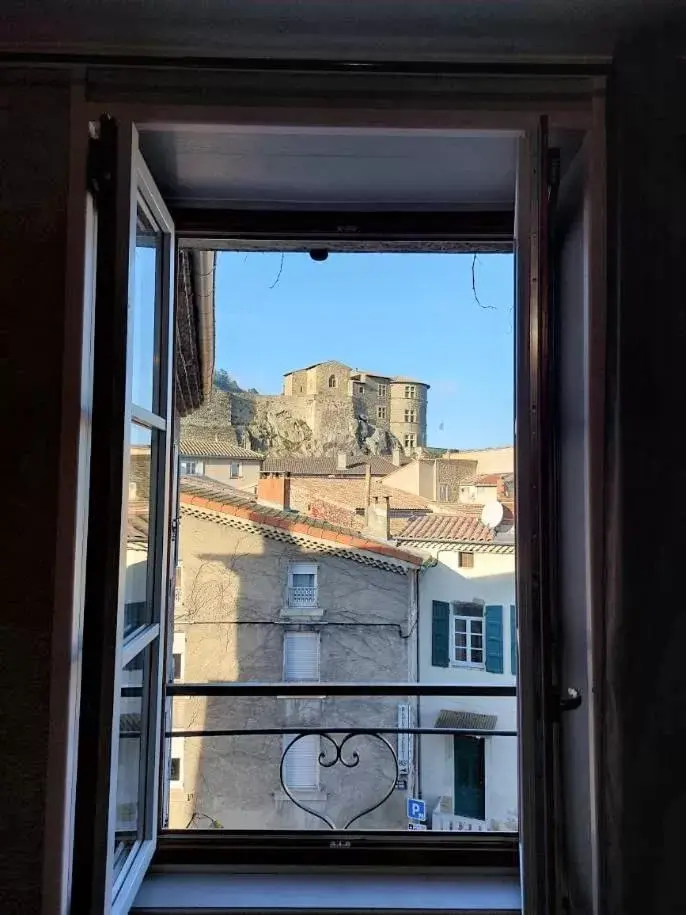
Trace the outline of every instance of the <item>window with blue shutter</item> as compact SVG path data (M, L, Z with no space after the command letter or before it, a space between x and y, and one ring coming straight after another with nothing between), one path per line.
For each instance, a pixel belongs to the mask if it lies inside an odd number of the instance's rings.
M504 673L503 654L503 605L490 605L485 608L486 671L500 674Z
M440 601L432 601L432 666L448 667L450 662L450 608L449 603Z
M517 672L517 611L515 605L510 605L510 630L511 652L511 673L516 676Z

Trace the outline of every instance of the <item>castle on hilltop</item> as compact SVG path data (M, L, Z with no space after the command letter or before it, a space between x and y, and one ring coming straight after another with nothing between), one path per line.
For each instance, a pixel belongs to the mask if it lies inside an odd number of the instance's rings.
M335 360L331 360L314 364L285 374L284 378L283 395L294 400L327 401L350 405L356 416L365 418L372 425L394 436L406 452L412 452L415 448L426 446L427 396L429 385L416 379L399 376L388 376L353 368ZM316 437L323 431L314 427L313 431Z

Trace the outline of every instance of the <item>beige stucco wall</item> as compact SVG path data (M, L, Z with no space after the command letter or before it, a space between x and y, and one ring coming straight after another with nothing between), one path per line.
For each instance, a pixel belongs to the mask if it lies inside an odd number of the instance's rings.
M255 460L212 458L206 458L204 462L205 476L209 477L242 490L246 490L252 487L256 487L260 474L261 461ZM230 471L233 463L239 463L241 470L241 476L232 479Z
M301 626L320 633L321 680L342 681L403 681L415 674L415 637L400 638L412 631L409 576L377 569L262 537L257 530L240 530L186 514L182 508L180 531L180 557L183 563L183 601L175 621L175 631L185 634L184 678L190 681L245 680L278 681L282 679L284 630ZM207 826L212 818L227 828L317 828L318 820L297 810L281 791L278 774L283 740L280 736L243 736L227 738L189 738L184 741L183 785L170 790L170 827L185 827L195 813L197 826ZM173 718L175 728L230 727L294 727L397 726L397 705L407 697L369 699L176 699ZM320 789L302 794L303 801L339 821L354 808L362 809L381 797L394 771L389 752L377 741L358 737L347 745L359 751L362 760L357 768L320 768ZM321 618L308 621L283 618L289 560L317 562ZM381 809L359 823L361 828L404 828L406 792L396 790Z
M445 454L449 460L477 460L477 474L504 472L514 472L514 449L512 445L507 447L455 451Z

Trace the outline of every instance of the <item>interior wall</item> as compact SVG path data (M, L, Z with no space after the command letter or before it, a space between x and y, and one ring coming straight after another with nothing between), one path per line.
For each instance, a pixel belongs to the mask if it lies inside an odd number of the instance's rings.
M684 911L683 850L686 813L686 695L683 518L680 498L686 487L686 464L681 460L686 379L683 360L686 344L686 78L683 59L677 56L673 35L648 47L626 46L619 50L609 86L609 216L610 320L609 463L606 481L609 515L607 530L606 607L607 650L605 692L603 793L606 830L603 894L608 915L670 914ZM655 501L656 484L671 495Z
M67 703L51 705L51 686L58 668L64 674L62 700L69 688L74 557L75 501L80 403L82 299L69 299L71 253L79 254L77 237L69 234L69 188L73 175L70 147L71 86L58 72L42 71L29 80L18 71L0 74L0 231L4 296L1 310L7 326L6 347L10 372L4 442L10 475L4 498L3 598L0 619L0 692L2 748L0 755L1 812L0 911L19 915L60 911L64 812ZM85 223L85 177L82 173L81 214ZM53 642L54 633L65 635L59 652ZM43 893L43 877L52 889Z

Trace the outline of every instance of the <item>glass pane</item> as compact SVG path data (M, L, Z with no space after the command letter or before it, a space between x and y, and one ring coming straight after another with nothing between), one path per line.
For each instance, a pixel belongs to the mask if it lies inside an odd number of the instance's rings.
M122 851L142 836L143 820L142 812L144 783L141 778L141 764L145 756L147 742L144 735L146 725L144 711L146 707L149 691L150 663L152 646L148 644L122 671L119 710L119 738L116 791L116 817L114 843L115 847L115 861L123 862Z
M152 495L151 491L152 473L152 431L132 422L129 461L128 508L126 539L126 568L124 590L124 637L151 620L151 580L153 569L152 542Z
M330 767L315 761L304 740L287 765L297 769L298 802L341 825L365 806L381 805L350 828L408 830L407 799L421 797L426 803L424 826L433 831L508 831L517 828L517 724L511 612L515 599L514 503L506 483L512 478L513 274L511 256L439 254L344 254L331 250L325 265L304 254L221 252L215 257L216 372L213 394L197 410L185 403L179 451L187 463L205 461L204 478L180 478L179 560L184 564L172 625L175 639L185 639L180 692L186 683L272 683L273 696L175 695L168 732L205 734L181 739L181 750L168 752L170 828L324 829L326 824L297 807L278 780L286 730L308 727L326 733L340 745L347 733L377 727L398 755L397 785L387 745L370 734L351 736L340 754L349 764L358 750L360 765L342 766L325 735L319 741ZM452 740L463 730L483 732L484 762L484 788L477 794L471 779L458 798ZM445 695L327 697L329 683L404 683L408 681L445 687ZM288 655L285 646L289 632L319 635L319 675L316 698L286 696L294 684L283 679L307 679L299 642ZM484 669L487 617L490 647L502 660L501 673ZM322 341L335 339L339 361L329 361ZM442 733L397 734L398 728L419 726ZM398 548L408 552L403 560L405 571L396 566ZM230 474L240 461L240 488ZM244 342L259 338L259 355Z
M163 235L154 225L139 203L137 219L134 270L133 299L130 312L133 325L132 402L151 411L157 411L156 373L158 366L158 331L159 323L156 319L156 309L159 303L159 280Z

